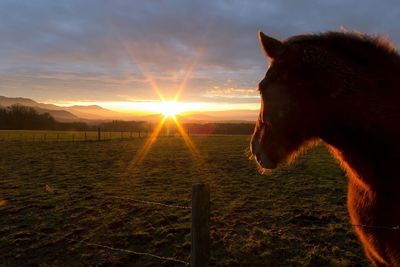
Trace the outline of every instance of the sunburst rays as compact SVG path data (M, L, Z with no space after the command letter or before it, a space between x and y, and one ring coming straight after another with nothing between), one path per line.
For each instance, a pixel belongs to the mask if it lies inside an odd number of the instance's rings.
M165 124L168 118L171 118L178 131L195 162L200 162L200 154L196 146L185 131L175 114L165 114L148 137L144 144L138 151L131 161L127 170L141 165L159 136L161 131ZM137 66L139 70L161 101L161 104L168 102L163 95L155 79L146 68L138 59L132 46L127 42L120 39L121 44L127 53L131 61ZM188 82L192 77L194 71L197 65L202 49L199 48L194 58L189 65L177 90L174 97L170 102L174 103L178 103L183 91L184 91Z

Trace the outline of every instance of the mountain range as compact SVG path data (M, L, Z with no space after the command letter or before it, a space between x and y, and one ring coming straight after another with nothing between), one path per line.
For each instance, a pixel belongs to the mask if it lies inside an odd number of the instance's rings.
M77 122L96 123L100 121L122 120L131 121L143 121L158 122L162 118L163 114L155 114L136 116L131 114L127 114L109 110L97 105L81 106L77 105L66 107L59 106L51 104L40 103L28 98L18 97L10 97L0 96L0 107L8 107L14 105L20 105L34 108L40 114L47 112L57 120L61 122ZM187 112L177 115L179 121L188 123L193 122L199 123L206 122L228 122L235 123L255 121L257 117L257 111L249 110L230 110L228 111L202 112Z
M78 106L78 105L66 107L59 106L52 104L48 104L40 103L28 98L18 97L12 98L10 97L0 96L0 106L4 107L8 107L14 105L20 105L34 108L39 114L47 112L57 120L63 122L93 122L97 121L120 120L139 120L141 118L130 115L109 110L96 105L84 106Z

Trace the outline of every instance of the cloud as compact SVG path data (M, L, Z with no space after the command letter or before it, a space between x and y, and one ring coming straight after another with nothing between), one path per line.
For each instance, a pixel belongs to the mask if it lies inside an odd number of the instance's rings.
M259 100L260 97L258 92L253 88L235 88L231 87L227 88L221 88L217 86L215 87L207 90L204 96L207 97L214 98L216 97L233 98L256 99Z
M237 88L253 88L264 74L266 62L260 50L257 38L257 31L262 30L278 38L286 38L295 34L336 30L343 26L361 31L386 35L398 46L400 42L400 33L395 22L400 15L400 6L395 0L381 1L366 0L361 3L355 0L321 1L274 0L264 1L215 0L211 1L113 1L75 0L53 1L49 0L27 1L10 0L0 2L0 56L1 92L37 98L50 97L66 97L79 99L88 96L106 99L117 95L131 95L142 98L155 96L147 77L152 76L164 94L171 95L185 78L187 69L196 61L196 65L183 95L185 99L203 98L213 92L215 97L221 97L212 89L216 86L225 87L227 79Z

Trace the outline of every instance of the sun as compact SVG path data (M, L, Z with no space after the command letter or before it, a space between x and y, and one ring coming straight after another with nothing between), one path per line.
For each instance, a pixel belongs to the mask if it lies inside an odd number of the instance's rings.
M176 115L181 113L185 111L186 109L184 104L176 101L161 101L157 106L157 111L162 114L165 116L163 117L175 117Z

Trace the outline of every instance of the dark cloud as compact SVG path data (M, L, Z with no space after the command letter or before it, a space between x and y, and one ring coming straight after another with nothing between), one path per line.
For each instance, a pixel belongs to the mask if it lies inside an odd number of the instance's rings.
M143 72L155 77L161 89L170 95L185 77L185 72L196 59L197 64L183 97L190 99L205 99L212 88L218 87L225 92L238 92L255 86L265 70L266 62L259 48L256 31L262 30L279 38L286 38L295 34L336 30L342 26L351 29L388 36L396 45L400 45L400 35L397 20L400 16L400 4L396 1L356 1L352 0L322 1L273 0L265 1L216 0L212 1L90 1L51 1L25 1L11 0L0 2L0 71L2 79L0 94L19 95L41 99L57 97L75 99L90 97L94 100L110 98L116 95L135 95L141 98L155 96Z

